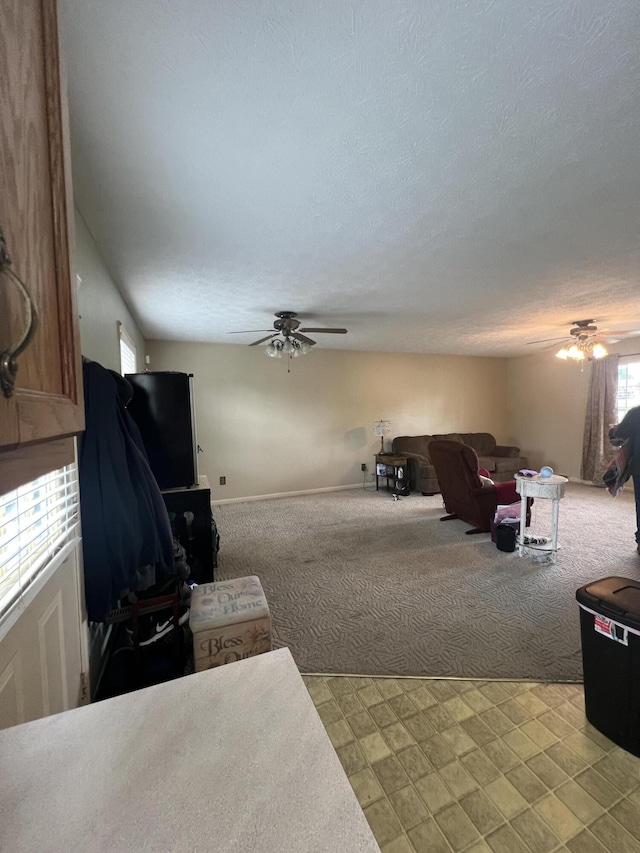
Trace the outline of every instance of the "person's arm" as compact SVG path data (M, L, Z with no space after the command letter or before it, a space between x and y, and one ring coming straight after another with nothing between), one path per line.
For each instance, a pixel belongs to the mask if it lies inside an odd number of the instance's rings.
M616 426L610 429L609 434L609 439L619 439L626 440L640 430L640 407L635 407L628 411L621 422Z

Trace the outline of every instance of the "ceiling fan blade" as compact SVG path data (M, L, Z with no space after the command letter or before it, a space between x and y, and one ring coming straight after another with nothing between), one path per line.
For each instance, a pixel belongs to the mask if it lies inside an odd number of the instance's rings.
M271 330L266 330L262 329L264 330L246 330L227 332L227 334L234 334L247 333L251 332L253 333L262 332L273 331Z
M559 337L549 339L545 339L539 340L526 342L526 345L528 345L549 342L554 341L558 341L562 340L569 339L567 335Z
M298 332L292 332L290 336L302 343L306 343L311 346L317 343L313 340Z
M348 330L341 328L316 328L306 327L298 330L299 332L322 333L342 334L346 334Z
M277 332L276 332L254 342L248 345L251 346L255 346L273 338L277 337L279 333Z
M602 334L606 336L635 336L640 335L640 330L603 330Z

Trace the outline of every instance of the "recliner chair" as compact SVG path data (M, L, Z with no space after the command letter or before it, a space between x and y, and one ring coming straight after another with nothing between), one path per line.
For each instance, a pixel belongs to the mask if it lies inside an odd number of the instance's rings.
M468 534L490 532L493 519L498 505L516 503L521 499L515 489L515 480L499 483L482 482L478 472L479 460L475 450L469 446L456 441L444 440L434 440L429 445L430 457L436 473L447 514L441 521L459 519L471 525L473 529L464 531ZM527 506L527 524L530 519L530 506Z

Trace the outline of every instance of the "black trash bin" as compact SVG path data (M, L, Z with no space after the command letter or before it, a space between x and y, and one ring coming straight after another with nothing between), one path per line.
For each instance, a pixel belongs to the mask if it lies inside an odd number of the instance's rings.
M517 534L519 527L512 524L502 523L496 524L496 545L497 549L506 552L515 552L516 546Z
M580 605L581 632L586 716L591 724L616 744L640 757L640 582L628 578L613 576L596 581L577 590L576 597Z

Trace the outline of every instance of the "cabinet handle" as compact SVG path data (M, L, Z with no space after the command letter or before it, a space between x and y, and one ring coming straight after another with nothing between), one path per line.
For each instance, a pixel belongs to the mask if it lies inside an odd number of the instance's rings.
M24 332L18 341L7 349L0 353L0 385L6 398L12 397L18 367L17 358L28 345L34 336L38 323L38 315L36 306L27 288L11 267L11 261L3 234L0 227L0 275L5 274L17 287L24 300L26 319Z

